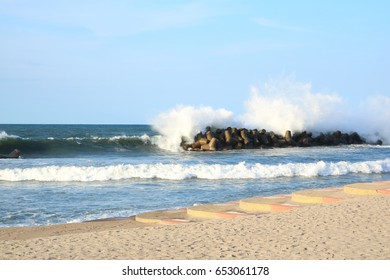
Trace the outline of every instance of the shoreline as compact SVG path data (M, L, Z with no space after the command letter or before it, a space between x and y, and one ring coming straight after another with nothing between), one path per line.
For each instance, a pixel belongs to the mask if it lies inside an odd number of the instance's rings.
M175 260L194 259L204 260L211 259L299 259L303 260L314 259L359 259L390 260L390 246L388 242L390 235L390 181L377 182L381 187L362 188L369 184L355 184L342 187L350 193L340 193L340 189L329 189L332 195L317 196L324 189L314 189L309 191L293 193L292 198L299 202L293 202L304 206L281 211L253 211L248 215L233 215L234 211L226 211L232 215L211 218L191 216L193 220L175 225L160 224L167 220L166 212L177 215L177 211L168 210L157 213L158 222L144 223L136 221L137 216L126 219L107 219L80 223L45 226L0 228L0 260L11 259L134 259ZM212 207L222 207L221 204L210 204L207 209L193 208L191 213L215 213ZM251 198L244 202L259 205L259 198ZM237 201L227 207L237 207ZM282 203L287 206L292 203Z

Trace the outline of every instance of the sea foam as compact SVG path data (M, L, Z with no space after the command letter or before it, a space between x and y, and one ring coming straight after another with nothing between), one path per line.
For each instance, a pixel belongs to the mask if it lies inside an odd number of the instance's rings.
M242 162L235 164L211 164L207 165L201 164L165 164L161 163L145 164L126 164L103 166L99 167L91 166L54 166L24 168L4 169L0 170L0 181L51 181L55 182L78 181L85 182L98 181L122 180L139 178L144 179L182 180L191 179L206 179L210 180L231 179L255 179L285 177L297 177L336 176L357 173L363 174L384 173L390 172L390 158L384 160L356 162L352 163L347 161L331 162L320 161L311 163L291 163L274 165L262 164L258 163L252 164Z

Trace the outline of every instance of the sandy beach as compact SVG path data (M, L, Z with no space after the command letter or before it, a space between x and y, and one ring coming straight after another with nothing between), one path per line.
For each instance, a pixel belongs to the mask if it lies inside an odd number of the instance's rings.
M264 213L253 216L230 219L209 219L199 222L176 225L151 225L139 223L133 219L100 221L50 226L5 228L0 228L0 259L94 259L130 259L179 260L196 259L200 260L217 259L235 259L248 260L252 259L291 260L341 260L345 259L374 260L390 260L390 195L360 195L338 203L314 204L284 212Z

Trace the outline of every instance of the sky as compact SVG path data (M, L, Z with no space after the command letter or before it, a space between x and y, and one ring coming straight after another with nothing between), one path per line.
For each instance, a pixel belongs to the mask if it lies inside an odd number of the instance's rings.
M16 0L0 0L0 123L33 123L148 124L158 115L178 105L207 106L226 109L238 115L244 114L254 86L260 88L267 82L290 77L298 83L309 83L314 93L336 94L352 106L362 107L371 95L390 99L390 1L278 1L228 1L216 0L204 1L86 0L82 1Z

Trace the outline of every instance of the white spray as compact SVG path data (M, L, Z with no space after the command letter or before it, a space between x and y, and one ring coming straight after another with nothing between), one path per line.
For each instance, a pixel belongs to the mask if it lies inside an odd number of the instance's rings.
M351 114L350 119L354 120L353 125L352 125L355 130L360 131L364 137L371 141L375 141L380 137L384 142L384 144L390 145L390 97L384 96L372 96L360 104L359 109L352 113Z
M206 126L223 127L230 125L233 119L233 113L225 109L214 109L211 107L206 106L198 107L180 105L175 108L156 117L153 123L153 128L160 133L161 137L158 139L156 144L163 149L174 151L179 151L182 138L192 140L197 133L203 130Z
M287 130L297 131L310 130L327 130L335 125L342 116L342 111L339 110L343 102L341 98L334 94L313 93L311 83L296 83L290 76L280 81L266 83L260 90L252 86L250 99L245 102L246 113L240 119L244 127L252 128L263 128L267 130L271 130L282 135Z
M192 139L199 131L204 130L206 126L225 128L229 126L263 129L277 133L282 134L287 130L298 132L305 130L315 132L327 132L339 130L349 133L355 131L359 133L369 141L383 140L384 144L390 144L390 98L385 96L370 97L358 108L351 107L348 101L334 93L326 93L314 92L310 83L296 82L292 75L279 80L266 82L262 87L252 87L249 99L244 102L245 113L235 118L233 112L224 109L217 109L207 106L197 107L181 105L156 117L153 123L154 129L159 132L161 136L157 143L161 148L173 151L179 151L182 138Z

